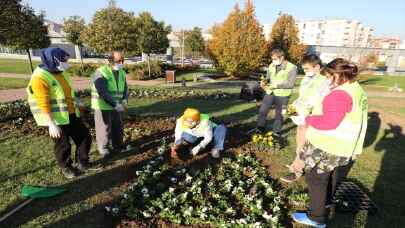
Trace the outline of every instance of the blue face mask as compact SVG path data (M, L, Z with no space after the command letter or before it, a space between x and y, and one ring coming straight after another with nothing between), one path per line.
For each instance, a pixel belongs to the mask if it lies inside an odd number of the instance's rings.
M118 63L117 63L113 66L113 70L118 71L122 69L123 65Z

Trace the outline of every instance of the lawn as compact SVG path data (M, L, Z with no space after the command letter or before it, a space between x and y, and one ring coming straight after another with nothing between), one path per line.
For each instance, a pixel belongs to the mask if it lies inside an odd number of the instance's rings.
M12 78L6 78L0 77L0 90L11 89L19 88L23 88L27 86L29 82L30 81L26 79Z
M4 214L23 199L19 194L20 187L24 184L60 186L67 188L68 192L56 198L36 201L10 219L5 227L110 227L118 223L105 213L104 207L116 201L123 192L128 189L128 182L133 181L140 164L152 156L152 152L141 147L139 151L120 154L106 164L104 170L92 172L73 180L67 181L61 175L54 158L51 140L44 135L23 127L10 130L14 123L0 123L0 180L0 214ZM349 178L359 184L372 198L379 208L379 213L375 215L338 213L330 223L330 227L405 227L405 202L402 197L405 187L405 152L405 137L400 131L398 125L387 125L380 117L385 113L371 113L369 120L369 124L364 151L351 171ZM135 116L135 121L131 126L131 130L141 132L138 141L160 139L162 131L170 135L174 124L173 116L180 114L186 106L197 107L213 116L216 120L232 125L242 125L244 130L253 127L257 112L256 103L249 103L235 99L217 100L185 97L177 100L157 98L130 99L129 103L131 116ZM294 125L287 119L283 129L288 138L288 145L283 149L274 153L255 151L256 155L268 169L270 177L277 178L286 173L284 165L292 161L295 154ZM283 187L287 191L303 192L306 187L302 178L298 183ZM246 141L240 140L238 145L233 145L229 152L244 152ZM398 102L384 104L383 111L396 108ZM245 131L232 132L241 139L249 139ZM100 159L93 144L91 158L97 161ZM235 88L226 89L221 91L235 93L239 89Z
M28 60L8 59L1 59L0 57L0 73L6 73L25 74L31 74L31 72ZM39 61L33 61L33 67L35 68L39 63Z
M199 69L191 72L187 72L176 74L176 80L177 82L181 82L183 78L187 81L193 81L195 76L199 77L204 76L221 75L222 75L221 72L220 72L215 69Z
M360 75L359 80L359 81L362 85L369 86L375 86L386 87L387 89L396 85L404 91L405 91L405 76L394 76L374 75Z

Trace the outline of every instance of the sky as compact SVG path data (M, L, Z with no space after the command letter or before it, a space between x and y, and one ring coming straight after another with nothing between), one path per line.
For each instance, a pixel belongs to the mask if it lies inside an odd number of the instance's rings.
M261 24L272 24L276 19L280 11L292 15L296 20L317 19L350 19L359 21L366 26L371 26L374 30L374 36L383 36L398 37L405 40L405 0L380 0L378 1L366 0L275 0L253 0L256 10L256 15ZM187 29L197 26L207 30L216 23L222 22L227 16L234 6L238 1L243 7L245 0L117 0L117 5L127 11L131 11L137 14L143 11L149 11L158 20L162 20L171 25L173 29ZM92 17L97 10L108 5L108 0L23 0L37 11L45 11L47 19L61 23L67 16L78 15L84 17L87 22L91 21Z

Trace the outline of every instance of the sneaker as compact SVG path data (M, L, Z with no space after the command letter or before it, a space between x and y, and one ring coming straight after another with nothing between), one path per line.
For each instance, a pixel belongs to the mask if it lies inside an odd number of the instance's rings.
M76 168L80 171L82 172L91 171L96 171L102 168L98 167L94 167L94 163L88 162L85 163L79 163Z
M295 222L306 225L318 228L326 228L326 224L322 223L319 223L310 219L307 214L308 213L301 213L297 212L292 214L292 218Z
M214 158L219 158L220 156L220 151L217 149L212 149L211 152L211 156Z
M76 169L75 171L72 167L68 167L66 168L62 168L62 174L66 177L64 178L70 179L72 179L78 176L77 175Z
M294 173L290 173L286 175L285 176L280 178L280 180L286 183L291 183L297 181L298 179L297 175Z

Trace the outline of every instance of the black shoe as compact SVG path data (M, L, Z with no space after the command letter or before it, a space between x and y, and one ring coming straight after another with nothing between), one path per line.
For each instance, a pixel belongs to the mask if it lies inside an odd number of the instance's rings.
M286 183L291 183L297 181L298 179L297 175L294 173L290 173L285 176L280 178L280 180Z
M77 171L72 167L68 167L66 168L62 168L62 174L66 177L64 178L71 179L72 179L78 176Z
M99 167L95 167L93 163L89 162L85 162L87 163L79 163L76 168L80 171L82 172L91 171L96 171L102 169Z

